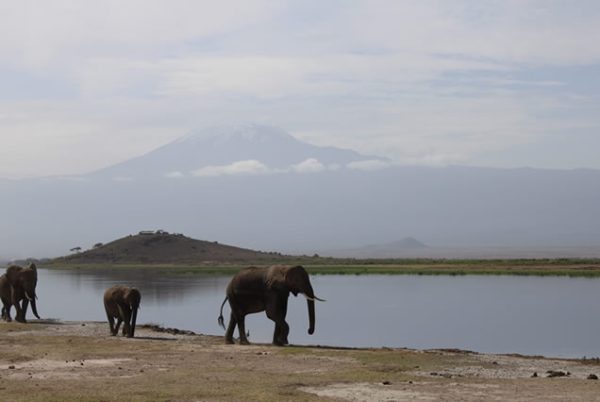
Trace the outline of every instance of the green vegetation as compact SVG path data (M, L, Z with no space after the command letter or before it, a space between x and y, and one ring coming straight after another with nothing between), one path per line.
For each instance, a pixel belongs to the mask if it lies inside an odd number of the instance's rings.
M600 277L600 258L588 259L559 258L553 259L433 259L429 258L375 259L364 259L321 257L317 254L297 256L285 255L280 253L256 251L207 241L193 239L179 234L168 234L164 232L154 232L147 235L140 234L127 236L106 244L97 243L93 249L50 260L38 261L41 267L56 268L108 270L115 269L152 269L177 274L231 275L245 267L253 265L265 266L277 264L302 265L312 274L361 275L389 274L434 275L524 275L549 276Z
M563 276L578 277L600 277L600 259L513 259L491 260L402 259L394 260L363 260L308 257L287 258L277 263L304 265L311 274L328 275L483 275ZM177 274L230 275L251 264L229 264L225 263L189 264L119 264L97 263L84 264L80 263L56 263L41 265L46 268L67 269L92 269L101 270L124 269L152 269ZM262 262L257 265L269 265Z

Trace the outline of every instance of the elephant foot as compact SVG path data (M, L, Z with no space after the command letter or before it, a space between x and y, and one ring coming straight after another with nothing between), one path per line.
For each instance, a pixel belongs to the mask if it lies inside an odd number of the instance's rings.
M16 318L15 320L18 322L23 323L27 323L26 319L22 318Z
M246 339L240 339L240 345L250 345L250 342Z
M232 339L226 338L225 340L225 344L235 344L234 340Z

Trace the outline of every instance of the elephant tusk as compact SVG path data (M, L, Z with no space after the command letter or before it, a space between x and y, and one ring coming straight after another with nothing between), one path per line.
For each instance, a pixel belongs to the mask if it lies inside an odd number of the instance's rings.
M26 292L25 293L26 297L29 301L33 301L33 300L30 295Z
M314 301L317 300L323 302L327 301L324 299L322 299L316 296L314 296L314 298L308 296L304 294L305 298L310 301Z

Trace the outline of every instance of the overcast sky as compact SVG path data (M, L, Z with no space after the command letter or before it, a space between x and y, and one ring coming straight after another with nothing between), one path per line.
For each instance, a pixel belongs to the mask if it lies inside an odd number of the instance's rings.
M197 1L54 1L0 1L0 177L15 178L42 175L83 173L139 155L195 129L214 125L253 122L278 126L301 139L319 145L331 145L388 157L400 164L559 168L600 168L600 2L579 0L427 1L335 1Z

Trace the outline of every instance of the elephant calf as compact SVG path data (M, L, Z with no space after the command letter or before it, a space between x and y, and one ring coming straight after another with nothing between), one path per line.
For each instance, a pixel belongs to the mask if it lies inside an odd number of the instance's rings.
M135 330L137 314L141 299L141 294L137 288L128 287L126 286L116 285L106 289L104 296L104 305L112 336L117 335L122 322L123 324L122 336L133 337ZM117 320L115 325L115 319Z

